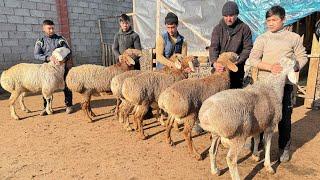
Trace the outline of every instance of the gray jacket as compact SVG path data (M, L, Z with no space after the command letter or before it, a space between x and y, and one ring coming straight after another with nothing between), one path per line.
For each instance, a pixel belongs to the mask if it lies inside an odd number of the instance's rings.
M139 35L132 30L130 26L130 29L126 32L124 32L120 29L118 33L115 34L113 46L113 52L115 56L116 59L118 59L119 55L123 53L126 49L131 48L142 50L141 46L140 39Z
M49 62L49 58L54 50L57 48L61 47L65 47L70 49L68 44L66 40L61 36L54 34L52 37L44 36L38 39L35 44L34 53L34 57L37 61L38 60L45 62Z

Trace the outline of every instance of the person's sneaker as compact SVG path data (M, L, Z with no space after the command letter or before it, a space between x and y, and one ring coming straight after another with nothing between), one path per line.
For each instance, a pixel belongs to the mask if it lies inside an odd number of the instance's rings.
M290 159L290 151L288 150L284 150L280 149L279 154L279 159L281 163L284 163L289 161Z
M197 135L203 133L204 131L197 122L192 129L192 132Z
M47 115L46 109L44 109L40 112L40 116L44 116Z
M66 106L66 114L70 114L74 112L74 110L72 106L68 106L67 108Z

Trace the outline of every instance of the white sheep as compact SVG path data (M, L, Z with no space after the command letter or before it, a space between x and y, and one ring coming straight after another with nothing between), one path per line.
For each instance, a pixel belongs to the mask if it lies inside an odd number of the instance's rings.
M117 64L107 67L97 65L87 64L75 67L70 70L66 78L66 82L67 86L71 91L80 93L83 97L83 101L81 104L82 109L90 123L93 119L96 115L92 112L90 103L92 95L99 95L104 92L111 92L111 81L113 77L127 71L132 70L135 63L136 62L132 59L138 56L142 56L142 52L140 50L132 49L126 49L123 54L119 56L119 61Z
M211 167L211 173L219 175L220 172L216 164L216 156L220 138L230 147L226 158L232 179L240 179L237 167L238 156L241 149L244 145L247 138L253 136L255 141L254 151L253 155L257 154L259 134L264 131L265 147L265 160L264 165L268 172L275 173L271 166L270 157L270 151L271 139L275 128L281 119L282 113L282 99L287 75L292 82L296 83L295 75L293 70L295 63L295 61L289 58L281 58L280 63L283 68L282 72L275 75L270 73L270 75L243 89L233 89L220 92L212 96L205 101L202 106L199 113L200 124L203 129L212 133L212 144L209 151Z
M10 99L9 100L11 117L17 120L21 119L16 113L14 105L18 97L20 97L20 105L22 109L27 112L31 112L25 107L23 100L26 92L42 92L43 97L46 99L47 103L45 109L48 115L53 113L52 106L52 95L56 90L65 88L64 75L65 70L64 63L64 59L70 52L69 48L62 47L54 50L52 56L56 58L60 62L56 64L51 61L48 63L41 64L21 63L13 66L7 70L2 73L0 82L2 87L7 91L11 93Z
M230 84L229 71L237 72L238 68L234 63L235 63L238 57L237 53L229 52L225 52L220 55L217 61L222 64L226 67L226 71L222 72L216 71L210 75L203 78L192 78L183 80L175 83L168 88L160 94L158 103L159 103L159 108L168 113L169 118L168 121L168 125L166 129L166 140L170 145L174 144L171 138L171 129L174 122L177 121L180 123L184 122L184 128L183 133L189 149L192 154L199 160L201 159L201 155L197 152L193 144L191 136L191 130L195 123L198 119L198 113L201 106L203 102L209 97L214 94L223 90L229 89Z

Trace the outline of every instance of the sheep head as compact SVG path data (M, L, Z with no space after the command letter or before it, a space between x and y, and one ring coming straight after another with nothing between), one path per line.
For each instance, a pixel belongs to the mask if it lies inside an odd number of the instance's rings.
M141 57L143 55L141 50L135 49L126 49L123 53L123 55L127 55L134 59L138 57Z
M238 70L238 68L235 63L237 62L239 56L236 53L232 52L225 52L221 54L220 53L218 60L217 58L217 62L221 63L222 65L226 67L230 70L234 72L237 72Z
M125 63L129 66L131 66L135 65L135 63L134 59L130 57L130 56L126 54L123 54L119 56L119 62L121 63Z
M176 69L181 70L181 69L183 70L189 67L192 71L195 71L194 64L195 58L197 57L192 56L188 56L184 57L183 55L179 54L174 54L170 57L170 61L174 62L175 66Z
M70 53L71 52L69 48L63 47L59 47L61 48L57 48L52 52L52 56L58 61L53 64L57 65L61 65L64 64L64 63L66 59L66 58Z

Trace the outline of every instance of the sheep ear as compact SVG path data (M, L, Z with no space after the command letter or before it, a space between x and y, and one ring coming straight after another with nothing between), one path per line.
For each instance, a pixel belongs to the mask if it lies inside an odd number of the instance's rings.
M182 66L180 62L178 61L175 62L175 66L177 69L181 69Z
M129 56L125 56L126 62L128 65L135 65L135 61Z
M227 68L232 71L235 72L239 71L238 70L238 67L233 63L229 61L227 61L226 64Z
M298 79L296 73L296 71L295 73L292 69L288 74L288 78L291 83L296 84L298 83Z

